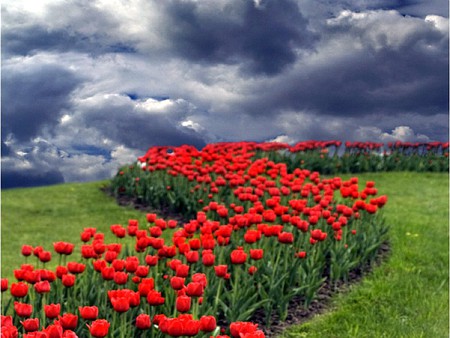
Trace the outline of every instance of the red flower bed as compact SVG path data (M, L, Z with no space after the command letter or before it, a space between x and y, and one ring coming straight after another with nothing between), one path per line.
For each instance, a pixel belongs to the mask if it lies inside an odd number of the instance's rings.
M146 332L153 337L174 336L264 337L264 333L248 320L256 310L263 309L269 325L273 312L285 319L289 302L294 297L302 297L305 306L310 303L327 276L334 282L347 278L350 270L374 259L378 248L385 239L386 227L377 212L387 203L387 196L378 196L374 181L360 188L357 177L345 181L338 177L322 179L317 172L297 168L291 172L285 163L277 163L261 156L261 151L284 149L280 144L226 143L209 146L200 151L188 146L175 148L153 147L135 166L122 168L114 181L117 192L132 192L156 205L167 205L192 217L183 224L161 218L155 214L148 214L139 220L129 220L126 225L115 224L110 227L118 241L107 243L104 235L92 227L81 231L79 243L54 242L53 252L23 244L23 257L35 256L35 265L24 264L14 272L17 281L8 286L7 280L2 280L2 292L10 290L14 307L12 316L2 316L2 332L13 337L19 331L25 337L34 337L41 331L43 337L137 337ZM54 254L59 257L59 266L52 272L44 266Z

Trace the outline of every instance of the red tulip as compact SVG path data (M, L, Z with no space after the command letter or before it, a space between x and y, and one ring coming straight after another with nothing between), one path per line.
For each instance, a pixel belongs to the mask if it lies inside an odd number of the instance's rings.
M52 319L57 317L60 315L60 311L61 307L60 304L50 304L48 305L44 305L44 309L45 315L47 318Z
M115 251L108 250L105 254L105 261L110 263L117 259L117 258L119 254Z
M123 285L127 283L128 279L128 273L127 273L120 271L116 271L114 274L114 282L119 285Z
M86 265L81 263L75 262L69 262L67 265L68 271L73 274L78 274L84 272Z
M141 296L147 297L149 292L152 290L154 290L154 279L152 278L143 278L138 286L138 292L139 292Z
M187 262L192 264L193 263L197 262L199 259L199 255L198 251L187 251L189 252L185 252L185 255Z
M136 326L138 329L145 330L150 328L151 326L151 319L149 315L144 313L139 315L136 318Z
M251 276L252 275L257 271L257 267L253 266L250 266L248 270L248 272Z
M112 305L114 310L120 313L128 311L130 307L130 303L129 298L125 297L118 297L116 298L112 298L111 301Z
M75 275L67 274L66 274L62 276L62 284L66 287L70 287L74 286L76 277Z
M170 279L170 281L171 287L175 290L180 290L184 288L185 286L184 284L185 280L186 279L181 277L175 276Z
M204 256L203 254L202 261L203 265L208 266L213 266L215 261L215 255L211 254L205 254Z
M96 306L85 306L83 307L79 306L79 309L80 315L83 319L88 320L95 320L98 316L98 307Z
M156 291L157 290L151 290L148 292L147 299L148 303L151 305L156 306L164 304L165 300L165 298L161 296L161 293Z
M250 249L250 257L254 260L259 260L263 258L264 250L262 249Z
M37 318L29 318L21 322L25 331L27 332L31 332L38 331L39 329L40 324L39 323L39 319ZM3 326L3 323L2 324ZM2 328L3 330L3 327Z
M56 270L56 274L58 278L62 279L63 275L67 274L68 272L68 271L67 267L63 266L57 266Z
M59 317L59 321L64 330L75 330L78 324L78 316L75 315L70 313L65 313L64 315Z
M205 274L203 273L196 273L192 275L192 282L196 282L201 284L203 288L206 288L207 284L207 278Z
M197 282L192 282L188 284L186 290L186 294L191 297L199 297L203 295L204 288L203 287L201 283Z
M103 319L100 319L93 321L91 325L87 325L89 329L91 335L96 338L102 338L108 335L108 331L110 326L110 324L107 320Z
M189 274L189 265L182 264L178 264L180 265L176 266L176 276L181 277L187 277Z
M1 292L3 292L7 290L8 288L8 279L6 278L1 278Z
M21 251L22 255L26 257L30 256L33 252L33 247L29 245L22 245L22 247Z
M51 253L48 251L40 251L38 255L40 261L44 263L45 263L51 260Z
M146 216L147 222L150 223L154 223L157 217L157 215L153 213L148 213Z
M30 317L32 313L33 308L31 304L22 303L15 301L14 304L14 309L17 316L22 317Z
M211 332L215 330L217 326L216 322L216 318L213 316L202 316L200 319L200 330L204 332Z
M72 254L74 248L74 244L66 242L54 242L53 244L55 252L56 252L59 254L68 255Z
M155 266L158 262L158 258L159 260L158 256L147 255L145 258L145 260L146 264L150 266Z
M226 265L219 265L214 267L216 276L219 277L225 277L226 273L227 275L227 270L228 266Z
M247 258L247 254L245 253L243 249L236 249L238 250L233 250L231 253L231 263L234 264L244 264Z
M176 298L176 307L177 311L182 312L187 312L190 310L191 306L191 298L187 296L180 296Z
M104 267L101 271L102 278L105 280L113 280L114 278L115 271L114 267Z
M289 244L293 243L294 239L294 237L292 233L288 232L281 232L278 236L278 241L281 243Z
M149 272L149 266L147 266L139 265L136 270L135 272L136 276L143 278L147 276Z
M74 331L70 330L65 330L63 333L63 334L62 338L78 338L78 337Z
M257 324L255 324L248 322L234 322L230 324L230 332L233 337L240 337L248 333L252 333L256 331L257 331Z
M12 283L11 286L10 291L12 296L20 298L26 296L28 292L28 284L23 282L20 282L16 283Z
M47 281L39 281L41 282L37 282L34 286L36 292L39 293L46 293L50 292L50 283Z

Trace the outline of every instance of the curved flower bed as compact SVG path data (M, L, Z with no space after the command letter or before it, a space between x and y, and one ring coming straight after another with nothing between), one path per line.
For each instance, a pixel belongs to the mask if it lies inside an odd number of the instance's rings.
M129 220L126 225L116 224L109 227L118 240L106 243L105 236L94 228L85 228L80 235L80 243L56 242L52 250L24 245L21 253L27 258L34 257L34 265L28 261L14 272L17 282L2 281L2 290L11 292L10 303L3 306L2 337L16 337L19 331L25 337L129 337L200 336L264 337L264 332L248 320L258 310L264 312L268 326L273 314L286 318L289 301L300 296L306 306L312 301L327 276L333 283L346 279L350 270L374 260L377 250L386 238L387 228L378 212L387 202L387 196L379 196L374 182L368 182L361 188L355 176L346 182L338 177L322 179L317 172L297 168L291 171L285 163L277 163L261 155L277 145L259 145L244 143L210 145L201 151L189 146L174 148L154 147L134 165L122 168L112 182L116 193L135 195L155 206L165 205L190 217L184 225L149 212L143 220ZM45 265L56 254L60 262L55 270L46 269Z

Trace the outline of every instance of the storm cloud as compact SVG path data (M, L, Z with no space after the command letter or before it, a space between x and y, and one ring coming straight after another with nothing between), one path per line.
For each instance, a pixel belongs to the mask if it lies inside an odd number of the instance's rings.
M132 162L151 146L190 144L200 148L209 142L247 140L257 141L276 140L295 142L308 139L328 139L372 141L444 141L448 139L449 66L448 3L443 1L378 1L218 0L152 1L142 0L84 1L8 1L2 2L2 188L110 178L120 165Z

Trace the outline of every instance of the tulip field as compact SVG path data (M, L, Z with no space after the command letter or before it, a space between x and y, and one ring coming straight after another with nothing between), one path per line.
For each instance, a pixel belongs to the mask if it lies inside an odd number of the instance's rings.
M288 317L288 307L294 300L307 310L325 282L335 288L348 280L351 272L375 263L381 246L389 242L390 227L383 214L390 204L390 197L379 193L377 183L371 179L361 183L356 173L368 171L448 171L448 144L391 144L385 150L381 144L346 144L346 150L338 155L339 142L301 143L293 147L276 143L239 142L211 144L200 150L190 146L172 147L153 147L135 163L123 166L111 180L109 189L117 198L126 197L155 209L107 226L108 232L100 231L96 225L80 226L76 239L54 241L50 248L34 243L22 243L17 266L13 269L14 279L2 278L2 337L266 337L264 329Z

